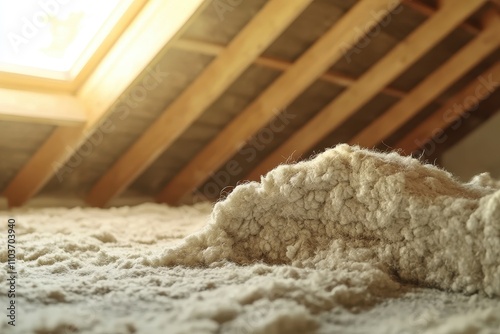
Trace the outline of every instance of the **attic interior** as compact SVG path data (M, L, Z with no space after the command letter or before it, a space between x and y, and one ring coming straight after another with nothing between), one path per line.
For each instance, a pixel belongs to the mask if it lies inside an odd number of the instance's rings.
M195 6L185 21L165 30L165 36L151 36L155 15L162 19L160 11L140 11L141 2L121 22L122 38L116 33L98 49L101 60L93 59L87 71L71 82L33 80L14 73L2 73L1 153L6 159L2 159L0 184L5 198L15 207L45 197L81 200L92 206L105 206L120 197L135 201L159 201L171 204L188 203L202 199L216 200L240 182L255 180L279 164L306 158L343 142L386 151L400 150L452 170L462 170L454 158L471 152L451 150L493 117L498 108L499 97L494 78L479 101L464 100L480 81L497 76L498 48L495 39L497 6L494 2L486 2L459 23L451 22L447 30L430 26L436 41L428 40L426 31L416 35L419 26L438 13L437 4L413 1L405 2L376 26L376 11L370 12L365 25L353 25L352 36L342 35L345 40L339 41L340 27L334 25L357 1L312 1L272 27L274 35L260 27L267 1L243 1L234 9L216 1ZM498 177L500 166L492 155L483 159L470 159L471 170L464 171L464 179L484 170ZM420 51L401 43L409 36L427 40ZM139 33L153 39L141 48ZM321 47L327 48L332 57L324 57ZM116 51L119 47L128 48L126 54ZM403 114L396 121L391 115Z
M474 325L485 331L500 327L498 300L500 293L500 181L500 132L500 0L123 0L95 1L31 0L21 4L0 0L0 207L3 221L17 220L20 249L17 260L32 276L33 286L47 285L48 296L35 287L19 293L19 309L34 316L16 320L25 333L99 332L106 333L181 333L198 331L205 333L370 333L378 311L389 319L376 325L377 332L448 333ZM117 299L141 305L153 321L135 318L140 310L124 310L113 304ZM156 279L161 297L150 297L158 291L149 287L143 300L133 294ZM102 287L95 291L83 286L86 278ZM113 284L103 278L108 271L121 278ZM133 270L148 272L150 276L134 280ZM454 304L453 312L438 307L439 302ZM11 329L8 316L0 322L0 329ZM2 263L10 264L10 252L0 253ZM457 252L453 256L439 251L439 245ZM48 273L56 278L52 284L39 276ZM308 284L321 286L334 279L329 291ZM5 239L14 228L1 227ZM429 302L434 306L427 314L422 310ZM362 300L356 290L369 296ZM116 293L120 284L128 288ZM315 224L325 227L321 234Z

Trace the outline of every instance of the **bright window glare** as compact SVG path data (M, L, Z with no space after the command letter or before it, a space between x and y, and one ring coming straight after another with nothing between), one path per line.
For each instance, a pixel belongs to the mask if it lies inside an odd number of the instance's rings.
M95 37L116 8L121 0L0 0L0 71L56 78L70 80L75 66L83 54L88 54L87 50Z

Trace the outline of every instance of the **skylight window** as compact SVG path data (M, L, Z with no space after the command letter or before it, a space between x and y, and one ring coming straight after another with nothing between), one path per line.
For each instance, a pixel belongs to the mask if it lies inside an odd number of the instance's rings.
M24 0L20 1L6 0L0 0L0 71L54 79L70 81L76 76L100 45L134 0Z

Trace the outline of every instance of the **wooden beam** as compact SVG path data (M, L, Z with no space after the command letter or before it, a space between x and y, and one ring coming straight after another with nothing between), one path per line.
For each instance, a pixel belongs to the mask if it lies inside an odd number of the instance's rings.
M113 104L120 98L122 94L148 67L152 61L161 57L167 52L187 28L208 5L206 1L200 0L190 0L181 2L158 0L150 0L132 27L121 38L121 43L117 43L105 59L100 63L99 70L94 72L77 94L89 107L91 124L101 119ZM144 46L147 41L147 47Z
M432 16L438 10L435 8L430 6L419 1L413 0L403 0L403 3L410 8L419 13L428 17ZM466 21L462 23L461 22L460 27L466 31L474 35L477 35L481 30L480 28Z
M182 50L210 55L217 56L224 51L225 46L208 42L182 38L174 43L174 47ZM294 63L285 60L262 56L255 58L255 64L275 70L286 72ZM344 87L350 87L356 80L356 79L344 74L330 71L321 75L319 79ZM406 92L396 89L397 88L386 87L381 92L387 95L398 98L406 97Z
M481 74L458 93L448 100L446 104L431 115L397 142L395 148L403 154L410 154L421 148L421 146L432 140L436 136L440 136L444 130L461 118L468 112L476 108L479 103L490 95L500 87L499 85L489 85L485 88L485 82L491 81L496 82L500 82L500 62L497 62Z
M475 66L482 60L497 49L500 44L500 20L497 16L484 30L440 67L428 76L411 91L408 96L398 102L372 123L353 138L349 143L371 148L389 136L419 112L423 108L429 104L455 82Z
M182 50L197 53L214 56L218 56L225 50L226 46L221 44L186 38L179 38L173 45L173 47ZM260 58L262 57L257 57L256 60Z
M436 8L430 6L419 1L411 0L402 0L403 4L407 6L413 10L425 16L429 17L433 15L434 15L437 10Z
M248 175L246 179L257 180L262 175L281 163L295 153L295 159L307 152L323 138L338 127L390 83L410 67L470 15L486 2L486 0L472 0L457 6L455 1L447 0L442 2L442 6L436 14L428 19L394 48L383 58L362 75L356 83L346 90L322 110L305 125L297 131L284 143L268 156Z
M4 194L8 199L10 206L20 206L37 193L58 171L57 166L62 169L64 164L79 147L99 128L108 115L112 105L119 99L121 95L160 53L165 51L170 45L172 41L179 37L194 18L207 6L207 2L200 0L185 0L181 2L158 0L150 0L132 23L110 50L77 93L78 99L84 103L87 109L87 123L79 129L60 127L54 131L31 159L17 174L5 189ZM146 41L148 47L143 47Z
M40 77L17 73L2 71L0 71L0 87L18 90L23 90L27 89L35 91L66 93L70 94L74 92L75 88L72 83L73 82L51 78Z
M72 154L68 149L68 143L74 143L78 140L84 127L77 128L71 127L58 127L52 134L29 160L28 164L21 169L7 187L3 195L7 198L9 207L20 206L40 190L51 178L56 172L55 167L58 161L65 161L70 158Z
M298 0L291 2L287 0L274 0L268 2L242 30L227 47L195 80L164 112L157 120L108 171L93 187L87 197L88 203L95 206L102 206L125 189L170 145L218 98L289 25L313 0Z
M198 154L187 165L163 190L156 199L174 204L193 191L233 155L254 135L271 120L276 116L276 111L284 108L295 99L333 64L343 56L347 46L353 45L361 38L354 27L365 26L369 21L373 26L378 23L370 14L375 11L390 11L399 3L391 0L365 0L359 2L338 20L336 24L331 28L285 72L227 126Z
M82 126L86 121L86 114L84 106L81 102L72 95L62 94L53 94L39 93L0 88L0 121L13 121L31 123L39 123L60 126Z

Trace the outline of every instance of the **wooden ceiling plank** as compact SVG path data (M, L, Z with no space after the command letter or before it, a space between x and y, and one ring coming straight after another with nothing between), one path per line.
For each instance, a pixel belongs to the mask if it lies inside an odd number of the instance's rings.
M287 0L271 0L261 10L242 30L227 47L179 96L130 148L107 172L93 187L87 197L87 203L96 206L104 206L107 202L127 188L145 169L151 165L162 152L166 149L217 99L294 20L313 0L299 0L291 2Z
M373 147L389 136L435 99L449 87L500 46L500 19L496 17L484 30L440 67L427 77L420 83L403 99L398 102L353 138L349 143L367 147Z
M500 87L499 85L489 85L485 88L485 81L496 82L500 81L500 62L497 62L480 75L459 92L449 99L448 102L413 129L397 142L395 148L403 154L410 154L420 149L424 145L435 137L443 133L443 131L456 122L461 118L466 118L465 114L477 108L478 104L485 99Z
M137 77L158 55L160 51L165 51L172 41L178 38L194 17L208 4L202 0L184 0L180 6L177 1L150 0L96 68L77 93L77 97L85 106L87 121L84 126L78 128L58 127L38 150L9 183L3 193L8 200L9 206L19 206L23 204L33 196L55 175L63 168L65 163L92 134L102 126L108 115L111 106L119 99L121 95ZM137 47L147 43L147 48Z
M58 126L82 126L86 121L87 117L84 105L78 99L71 95L65 94L38 93L34 92L0 88L0 121L14 121L18 122L46 124Z
M287 106L344 55L346 45L354 45L362 36L352 28L361 26L365 27L368 21L373 26L379 23L372 16L373 12L383 12L388 13L397 6L398 2L387 0L365 0L359 2L338 20L336 24L329 30L272 84L228 125L198 154L172 180L157 197L158 201L175 204L198 187L214 172L237 152L248 140L277 115L277 110L281 110Z
M440 9L395 47L383 58L362 75L358 81L342 93L279 147L264 159L245 179L257 180L264 174L289 158L293 153L295 160L315 146L320 140L333 131L389 84L418 60L462 22L486 2L486 0L472 0L457 6L455 1L449 0L443 1Z

